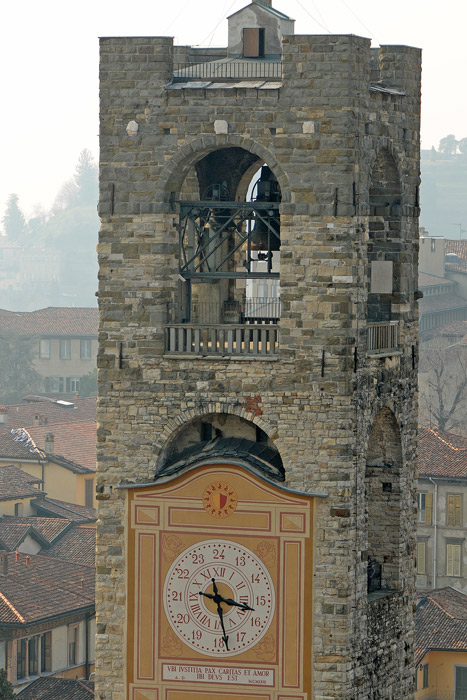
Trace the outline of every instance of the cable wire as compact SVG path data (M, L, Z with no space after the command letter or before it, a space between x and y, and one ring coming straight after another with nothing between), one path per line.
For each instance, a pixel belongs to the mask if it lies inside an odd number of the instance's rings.
M302 4L300 0L296 0L296 1L299 5L311 18L311 19L323 29L330 34L331 34L330 30L312 15L311 14L306 7Z
M372 32L372 30L368 28L358 16L347 3L346 0L340 0L347 9L357 20L365 29L369 34L369 38L373 38L377 41L378 45L380 42L376 39L376 35Z
M197 44L197 46L203 46L206 41L211 37L210 41L209 42L209 46L210 46L214 34L217 29L221 23L225 18L226 14L228 14L235 4L236 4L237 0L233 0L233 1L227 10L222 12L222 14L219 20L213 30L204 38L200 44Z

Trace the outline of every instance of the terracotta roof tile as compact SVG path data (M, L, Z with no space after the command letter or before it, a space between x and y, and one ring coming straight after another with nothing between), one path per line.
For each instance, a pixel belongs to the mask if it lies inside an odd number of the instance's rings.
M11 500L21 498L33 497L38 495L39 489L34 485L40 483L40 479L36 478L22 470L18 467L13 465L0 465L0 501Z
M33 527L35 531L39 533L44 540L50 544L58 537L64 533L71 525L71 520L67 520L62 518L31 516L22 516L4 515L0 517L0 534L3 527L8 526L23 525Z
M451 587L446 587L429 592L419 602L416 614L416 665L420 662L430 649L457 650L467 650L467 596Z
M30 312L16 312L0 309L0 327L2 331L26 335L57 336L71 335L76 337L85 336L97 336L98 318L98 308L48 307L43 309Z
M436 429L426 428L420 428L418 439L418 471L419 477L426 476L451 477L467 477L467 438Z
M87 566L95 566L96 536L96 529L92 527L80 527L76 525L70 529L61 537L46 551L41 552L47 556L70 561Z
M0 548L8 551L12 551L19 547L24 540L28 535L36 539L41 544L47 544L40 534L31 525L24 523L3 523L0 518Z
M426 273L420 271L418 275L418 280L419 288L423 289L425 287L440 285L446 286L451 285L456 285L457 283L449 279Z
M72 406L68 406L58 400L45 397L26 397L26 401L20 404L10 405L5 406L6 422L11 428L26 427L36 425L53 425L57 423L71 423L77 421L96 421L96 398L92 397L80 398L66 403Z
M96 453L96 438L97 424L92 421L77 422L69 424L55 424L52 429L50 426L29 426L28 432L34 442L41 450L45 450L45 436L52 432L54 439L53 456L62 457L86 468L95 471L97 458Z
M37 446L27 430L16 429L20 432L13 433L11 427L0 426L0 457L10 459L35 460L43 459L45 455Z
M97 513L96 509L87 507L41 496L30 502L39 514L49 515L59 517L70 520L77 523L94 523L97 519Z
M7 574L0 576L0 624L29 624L46 620L51 617L94 607L94 586L95 572L94 568L63 560L55 559L38 554L32 555L5 553L8 564Z
M70 679L65 679L48 676L44 676L35 680L15 696L23 700L89 700L94 697L94 683L89 681Z

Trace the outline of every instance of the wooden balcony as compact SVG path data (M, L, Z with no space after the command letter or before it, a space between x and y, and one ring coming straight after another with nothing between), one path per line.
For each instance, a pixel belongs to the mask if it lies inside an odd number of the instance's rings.
M279 353L279 327L275 324L236 324L202 325L187 323L166 325L166 354L171 355L234 357L243 357L263 359L276 357Z

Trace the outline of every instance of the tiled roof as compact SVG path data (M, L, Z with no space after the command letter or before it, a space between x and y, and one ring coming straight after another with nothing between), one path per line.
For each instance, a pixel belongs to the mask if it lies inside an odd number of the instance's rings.
M48 544L42 537L33 527L33 526L26 523L9 523L3 522L0 518L0 549L3 549L7 551L12 551L19 547L20 545L28 535L37 540L41 546Z
M87 566L95 566L96 530L94 527L80 527L76 525L70 529L51 546L44 554L59 559L63 559Z
M90 681L70 679L65 679L48 676L44 676L35 680L15 696L23 700L89 700L94 697L94 683Z
M452 322L437 328L435 332L439 335L454 336L462 337L467 334L467 321L461 321Z
M429 592L419 601L416 614L416 665L420 662L430 649L447 650L467 650L467 596L451 587L446 587Z
M26 427L36 425L52 425L58 423L69 423L77 421L96 421L96 398L92 397L80 398L67 402L68 406L55 399L51 399L46 397L30 397L21 404L10 405L6 406L6 422L11 428Z
M52 429L50 426L28 426L28 433L40 449L45 450L45 436L51 432L54 436L53 456L63 457L87 469L95 471L96 467L96 436L97 424L93 421L79 421L68 424L55 424Z
M447 477L451 478L456 477L467 478L467 438L436 429L422 428L419 430L418 445L418 477L429 476Z
M33 527L35 531L39 533L44 540L50 544L58 537L64 533L71 525L71 520L67 520L62 518L31 516L22 516L4 515L0 517L0 533L3 527L8 526L22 525Z
M25 625L47 620L48 618L94 607L94 588L95 570L91 567L79 565L75 563L39 555L31 555L7 553L8 570L6 575L0 576L0 624L17 625Z
M30 312L16 312L0 309L0 327L2 331L28 335L55 336L97 336L98 318L98 308L48 307L43 309Z
M447 286L452 285L456 285L457 283L449 279L426 273L420 271L418 275L418 280L419 288L421 288L439 285L443 285Z
M453 294L441 294L437 295L431 295L419 300L420 314L427 313L439 312L452 309L463 308L467 308L467 300Z
M11 427L0 426L0 458L28 460L35 460L42 459L46 456L38 449L33 440L31 440L28 431L23 431L20 433L12 433Z
M13 465L0 465L0 501L11 500L21 498L33 497L38 495L39 489L34 485L40 483L40 479L29 474L18 467Z
M33 500L31 504L39 515L48 515L67 519L77 523L94 523L97 519L97 513L96 509L66 502L42 496Z

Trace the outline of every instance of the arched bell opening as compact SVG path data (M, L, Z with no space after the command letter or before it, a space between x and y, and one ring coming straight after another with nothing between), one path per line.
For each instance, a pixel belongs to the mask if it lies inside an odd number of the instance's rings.
M257 155L239 147L229 147L215 150L202 157L190 168L180 191L178 294L171 308L169 323L204 325L254 325L277 324L280 317L279 281L280 275L280 218L279 209L282 196L279 183L272 169ZM199 193L197 197L189 198L191 193ZM242 336L236 342L244 344Z
M400 585L401 533L401 495L400 474L402 463L402 448L400 432L395 416L389 408L383 408L376 415L370 433L366 457L365 488L368 542L367 578L369 594L384 590L398 590Z
M238 461L243 462L259 473L275 481L284 481L285 474L281 456L274 443L263 429L255 424L239 416L227 413L212 413L197 417L184 425L172 435L164 451L160 466L157 470L156 476L173 474L201 463L233 462Z

